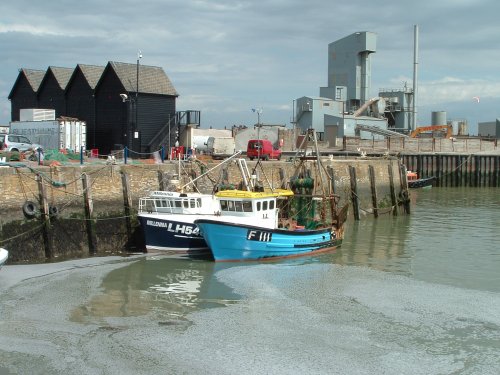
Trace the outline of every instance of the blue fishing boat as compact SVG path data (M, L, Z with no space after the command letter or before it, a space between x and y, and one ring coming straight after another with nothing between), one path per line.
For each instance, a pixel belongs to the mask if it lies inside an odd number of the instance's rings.
M323 174L329 172L322 165L317 146L315 130L310 129L302 141L314 142L316 153L315 159L306 156L301 157L293 175L288 184L283 181L279 190L270 186L266 188L254 179L259 161L252 173L248 172L245 163L239 162L243 177L243 186L247 190L225 190L217 192L215 196L220 208L217 216L199 218L194 221L211 250L215 261L239 261L272 259L308 255L333 250L341 245L347 216L348 205L338 208L340 197L333 192L332 175L327 175L325 179Z
M194 221L211 250L215 261L233 261L260 260L307 255L333 250L341 245L343 234L343 226L330 225L309 229L301 225L289 214L294 196L294 191L286 189L278 189L271 191L258 192L237 190L227 190L216 193L215 195L220 204L220 215L207 218L201 218ZM347 206L343 215L347 215Z

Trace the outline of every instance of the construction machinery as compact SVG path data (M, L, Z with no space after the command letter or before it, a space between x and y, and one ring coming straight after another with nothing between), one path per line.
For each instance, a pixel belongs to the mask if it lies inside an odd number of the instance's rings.
M452 137L452 129L453 131L452 125L434 125L430 126L426 126L418 127L410 133L410 137L413 138L417 138L420 133L427 132L442 131L446 131L446 133L445 137L448 138Z

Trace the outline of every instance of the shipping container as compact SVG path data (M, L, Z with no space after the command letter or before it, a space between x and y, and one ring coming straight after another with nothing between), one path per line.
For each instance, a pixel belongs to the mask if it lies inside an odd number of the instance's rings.
M86 148L86 123L83 121L56 120L52 121L18 121L10 123L10 134L17 134L27 136L33 142L42 145L44 150L53 149L64 149L73 152L79 152L81 147Z

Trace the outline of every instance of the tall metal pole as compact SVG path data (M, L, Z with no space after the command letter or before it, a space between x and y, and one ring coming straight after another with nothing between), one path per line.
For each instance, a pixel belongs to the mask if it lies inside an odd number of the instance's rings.
M139 106L138 102L139 84L139 66L140 58L142 58L142 54L140 50L138 52L137 62L136 79L136 88L135 109L135 123L134 130L132 135L132 139L135 139L136 132L137 132L139 128L138 125L138 110Z
M417 80L418 72L417 74L418 68L418 25L414 25L414 60L413 83L413 109L412 130L415 130L417 126L417 93L418 89Z

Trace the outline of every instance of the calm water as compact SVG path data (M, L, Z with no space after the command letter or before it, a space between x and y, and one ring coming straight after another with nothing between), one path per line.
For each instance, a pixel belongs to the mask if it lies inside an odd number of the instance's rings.
M107 272L102 282L83 297L76 296L53 275L42 288L39 280L11 291L9 299L23 301L12 306L11 320L20 319L24 323L14 330L16 340L9 346L10 354L3 358L0 340L0 359L21 364L34 363L39 372L107 374L137 373L240 374L499 374L500 370L500 244L497 237L500 224L500 195L498 189L435 189L412 192L412 215L396 217L385 215L377 219L367 217L356 223L350 222L342 248L334 253L277 262L234 264L215 264L211 262L175 260L152 256L131 261L129 265ZM80 270L66 279L81 285L92 285L92 270ZM66 300L67 313L60 314L54 295L58 291ZM33 318L32 309L46 311L45 319ZM9 337L10 331L0 325L0 339ZM57 316L57 324L50 319Z

